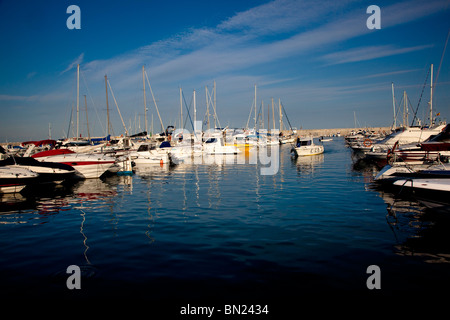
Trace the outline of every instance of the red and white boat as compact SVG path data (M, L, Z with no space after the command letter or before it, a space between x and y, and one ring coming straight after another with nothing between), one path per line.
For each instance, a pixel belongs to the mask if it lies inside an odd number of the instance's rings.
M31 156L39 161L52 162L56 162L70 165L76 170L80 177L88 179L91 178L98 178L104 174L107 171L114 168L117 160L113 157L112 157L101 154L80 153L76 153L68 149L52 149L54 150L42 151Z

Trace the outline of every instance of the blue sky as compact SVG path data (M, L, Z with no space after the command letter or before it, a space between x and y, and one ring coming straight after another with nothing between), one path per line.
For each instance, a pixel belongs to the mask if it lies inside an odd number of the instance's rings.
M104 75L107 75L125 124L133 134L137 126L135 120L141 118L141 130L144 126L143 113L142 65L146 69L164 125L179 124L179 90L181 86L188 105L196 89L198 118L203 118L206 110L205 85L211 92L214 80L217 87L217 113L222 126L243 127L247 123L256 85L258 106L263 103L265 115L272 96L276 102L280 99L293 126L300 128L338 128L354 126L354 111L360 126L390 126L393 120L391 86L393 81L398 104L405 90L413 108L417 106L430 65L434 63L434 79L438 76L433 101L435 110L448 120L450 113L450 48L440 63L450 25L450 1L427 0L395 1L306 1L286 0L264 1L171 1L78 1L7 1L0 1L0 38L2 45L0 55L0 141L16 141L47 138L50 122L53 139L67 135L72 107L76 107L76 64L80 63L80 132L87 134L84 107L84 95L86 94L91 135L104 135L106 126L106 105ZM73 3L81 8L81 30L70 30L66 27L67 7ZM374 4L381 8L381 30L370 30L366 27L367 7ZM124 130L110 91L109 104L114 134L123 134ZM428 79L417 114L426 121L430 92ZM149 125L152 115L157 129L159 121L150 92L146 87Z

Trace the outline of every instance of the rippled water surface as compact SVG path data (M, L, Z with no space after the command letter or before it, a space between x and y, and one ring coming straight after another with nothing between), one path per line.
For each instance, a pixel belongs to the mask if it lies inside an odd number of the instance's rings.
M82 181L72 186L39 189L25 195L3 196L0 209L0 282L2 299L18 295L23 299L48 298L87 299L101 297L141 299L149 301L215 302L270 303L275 300L325 294L331 296L376 294L366 287L368 265L378 265L381 271L381 294L392 296L406 292L416 294L446 288L449 283L450 242L447 235L449 223L444 215L427 211L416 202L395 200L392 194L374 189L371 183L374 167L354 168L354 155L345 147L342 137L326 143L324 155L292 159L287 145L280 148L280 167L275 175L261 175L261 164L222 161L212 164L182 164L172 167L151 166L137 170L133 176ZM81 290L69 290L66 286L68 265L80 266L82 273Z

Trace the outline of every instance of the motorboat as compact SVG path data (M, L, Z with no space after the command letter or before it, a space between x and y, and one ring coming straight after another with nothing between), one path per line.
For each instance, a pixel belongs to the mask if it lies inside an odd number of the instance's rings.
M435 163L417 162L396 162L390 165L387 165L375 176L374 181L382 183L392 183L398 180L409 178L450 178L450 164L446 163Z
M306 137L304 138L297 138L296 146L295 147L291 149L291 153L295 156L310 156L324 153L324 149L323 145L316 145L312 137Z
M152 143L141 143L136 151L132 152L131 151L130 156L135 165L148 164L159 164L161 165L169 163L169 153L164 150L160 148L156 148L156 145ZM169 151L169 148L166 149Z
M418 144L423 142L427 140L432 136L437 135L445 128L445 124L440 124L430 128L426 127L405 127L399 128L394 132L387 136L382 140L374 144L370 150L365 153L366 157L372 159L385 159L388 151L395 145L400 146L410 145L411 149L416 149ZM407 147L403 147L403 151L407 149Z
M79 177L85 179L98 178L107 172L112 167L116 165L116 158L99 153L98 154L90 153L76 153L68 149L52 149L54 150L43 151L32 155L32 157L41 162L55 162L70 165L76 170Z
M223 137L220 135L213 135L206 140L203 145L203 151L207 154L237 154L241 152L236 146L232 145L225 145Z
M421 143L409 148L394 148L390 151L390 155L396 160L400 159L403 161L409 161L424 160L433 161L440 160L450 157L450 124L448 124L438 135L434 136L427 140Z
M428 207L433 207L446 206L450 205L450 179L442 178L426 179L428 178L416 178L412 179L408 179L398 180L393 183L394 187L399 188L401 193L404 193L404 190L408 190L410 194L414 195L420 202L424 204Z
M42 183L52 182L53 183L61 183L62 181L70 179L74 177L76 170L70 165L61 163L49 162L42 162L35 159L31 157L14 157L12 156L4 160L0 161L0 167L7 167L24 168L39 174L39 182Z
M37 182L40 175L36 173L24 168L18 167L14 167L4 166L0 168L0 194L13 193L19 192L29 184Z
M252 147L256 145L256 140L254 139L249 138L249 136L247 134L243 133L239 133L234 135L231 137L231 142L225 144L227 145L234 146L240 148L247 148Z

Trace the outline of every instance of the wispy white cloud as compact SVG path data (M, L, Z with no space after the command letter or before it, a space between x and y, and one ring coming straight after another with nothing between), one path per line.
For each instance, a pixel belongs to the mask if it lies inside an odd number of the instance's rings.
M395 4L384 7L381 7L382 16L381 19L381 27L386 28L413 21L423 18L441 11L448 10L450 7L450 2L445 0L408 0Z
M396 47L392 45L382 45L380 46L371 46L351 49L347 50L324 55L321 59L328 62L327 66L328 65L340 64L345 63L364 61L369 60L412 52L427 49L433 47L433 45L425 45L409 47L401 48Z
M61 75L73 69L77 65L82 63L84 58L84 53L81 53L75 60L68 65L66 69L61 72L60 75Z
M9 95L0 95L0 101L36 101L38 98L39 97L35 95L33 96L27 96Z
M133 83L137 72L144 63L147 69L158 82L178 85L181 81L203 77L217 77L223 72L240 72L251 67L289 57L294 57L370 33L366 26L367 15L365 11L349 5L351 1L327 1L319 5L314 1L276 0L257 7L238 13L214 27L206 28L192 29L164 40L159 41L107 60L94 60L84 65L83 69L95 77L102 77L106 74L117 77L121 84ZM428 1L416 0L402 2L398 4L382 7L382 27L386 28L411 21L437 12L446 6L445 1L430 0ZM339 63L360 61L426 49L426 44L404 48L389 45L355 49L323 55L324 63ZM68 71L84 58L82 54L63 71ZM264 35L281 34L267 42Z
M367 79L372 78L392 76L402 74L420 71L423 71L423 69L409 69L405 70L401 70L389 72L380 73L372 74L361 77L361 79Z

